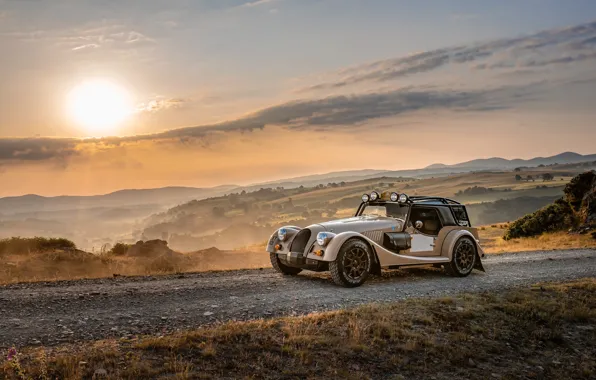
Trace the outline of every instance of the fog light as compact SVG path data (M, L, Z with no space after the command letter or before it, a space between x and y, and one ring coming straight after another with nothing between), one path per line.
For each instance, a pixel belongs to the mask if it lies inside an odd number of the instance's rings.
M281 250L282 249L282 245L281 244L277 244L273 247L277 250Z

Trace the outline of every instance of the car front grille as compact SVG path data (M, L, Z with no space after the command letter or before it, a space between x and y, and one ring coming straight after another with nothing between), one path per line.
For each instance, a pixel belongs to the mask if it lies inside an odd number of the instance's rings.
M307 244L310 239L311 235L311 231L309 229L305 228L305 229L300 230L296 235L291 244L290 249L291 252L304 252L305 249Z

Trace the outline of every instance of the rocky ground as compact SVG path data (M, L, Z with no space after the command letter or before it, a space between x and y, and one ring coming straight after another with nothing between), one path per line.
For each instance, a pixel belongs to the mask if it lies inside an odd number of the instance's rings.
M60 343L126 337L141 334L163 334L227 320L242 320L284 315L296 315L319 311L338 309L374 302L394 301L414 297L439 297L468 292L497 290L544 281L553 281L596 276L596 250L566 250L562 251L532 252L491 256L483 259L487 273L475 272L467 278L450 278L438 269L407 269L387 272L356 289L345 289L333 285L327 274L306 274L295 277L284 277L268 269L188 274L157 277L120 277L105 279L19 284L0 287L0 312L3 320L0 326L0 347L40 345L52 346Z

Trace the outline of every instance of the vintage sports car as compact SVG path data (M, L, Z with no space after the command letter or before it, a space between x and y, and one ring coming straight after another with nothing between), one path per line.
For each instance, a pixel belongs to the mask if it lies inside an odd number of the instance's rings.
M269 240L267 246L272 266L278 271L287 275L295 275L303 270L320 271L330 271L334 282L345 287L361 286L370 274L380 274L382 268L394 269L407 266L426 265L442 266L450 275L462 277L469 275L473 269L484 271L480 258L485 256L479 243L477 230L471 226L465 206L453 200L440 197L412 196L387 192L381 194L375 191L362 195L362 202L353 217L314 224L307 227L285 226L276 231Z

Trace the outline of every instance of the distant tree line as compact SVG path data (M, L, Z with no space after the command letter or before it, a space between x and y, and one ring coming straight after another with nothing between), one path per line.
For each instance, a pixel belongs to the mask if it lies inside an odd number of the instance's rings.
M554 180L554 176L550 173L544 173L538 177L534 177L531 175L527 175L525 178L520 175L519 174L515 175L515 180L518 181L525 180L534 182L536 178L542 178L543 181L550 181Z

